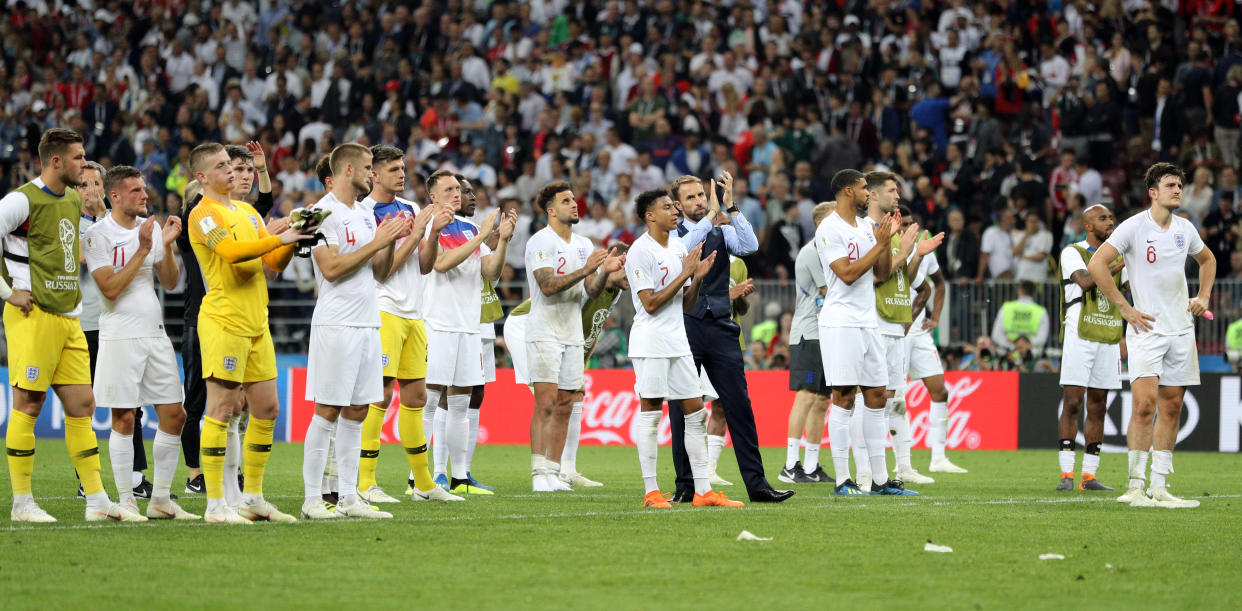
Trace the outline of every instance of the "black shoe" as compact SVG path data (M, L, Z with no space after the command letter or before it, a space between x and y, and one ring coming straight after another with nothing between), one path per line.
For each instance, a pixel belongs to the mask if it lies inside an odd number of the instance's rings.
M672 503L692 503L694 494L693 490L677 490L669 500Z
M205 482L204 475L200 473L200 474L191 479L187 479L184 491L187 494L205 494Z
M823 471L822 466L818 466L813 472L807 473L803 470L801 477L796 479L794 483L835 483L835 479L829 476Z
M81 484L78 485L76 496L81 499L85 499L85 495L84 490Z
M144 475L141 481L137 486L133 487L133 494L135 498L150 499L153 488L152 483L146 479Z
M339 500L339 494L336 492L331 492L322 494L322 498L325 502L329 503L334 506L338 504Z
M751 502L764 503L780 503L794 496L795 491L791 490L776 490L770 487L765 487L749 493L749 499Z
M778 476L778 480L785 483L797 483L800 477L805 475L800 461L795 463L794 468L783 468Z

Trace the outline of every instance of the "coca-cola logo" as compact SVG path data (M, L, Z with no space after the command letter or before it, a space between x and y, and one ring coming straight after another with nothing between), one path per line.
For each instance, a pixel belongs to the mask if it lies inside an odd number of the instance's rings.
M1110 453L1125 453L1129 449L1126 439L1133 409L1133 394L1130 389L1109 391L1106 401L1103 442L1100 451ZM1178 431L1176 442L1180 443L1192 435L1200 420L1200 406L1193 393L1188 390L1184 393L1182 415L1183 421ZM1078 445L1085 445L1085 438L1080 426L1076 439ZM1063 397L1058 404L1056 415L1058 420L1064 408ZM1119 417L1114 417L1117 413L1117 406L1120 410Z
M967 399L984 384L983 378L976 378L966 375L954 381L945 380L945 385L948 392L948 407L949 415L946 434L946 447L973 449L979 448L983 441L982 433L969 427L972 413L966 405ZM912 413L910 425L913 445L917 446L921 443L927 445L927 436L930 431L930 394L922 380L909 384L905 395L907 406L923 408L916 413Z

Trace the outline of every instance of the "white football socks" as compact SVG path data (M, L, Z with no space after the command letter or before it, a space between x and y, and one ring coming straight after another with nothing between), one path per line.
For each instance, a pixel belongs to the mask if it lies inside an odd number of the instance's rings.
M580 434L583 404L582 400L573 403L569 418L566 438L561 457L560 463L562 472L569 474L577 474L576 460L580 439Z
M433 429L434 442L432 447L433 461L433 476L446 475L449 461L450 445L447 433L449 414L447 408L434 408Z
M662 411L639 411L635 440L646 493L650 493L659 489L657 479L658 441L658 427L662 415Z
M850 426L851 422L851 411L833 404L828 411L828 427L830 447L837 485L842 484L850 479L849 458L850 454L851 434Z
M929 415L929 423L928 444L931 450L931 458L933 462L945 458L948 414L947 402L941 402L931 401Z
M912 442L908 418L905 408L904 398L895 397L887 400L888 413L887 419L896 461L898 469L912 470L911 455Z
M813 473L819 466L819 456L821 449L820 444L810 444L809 441L805 451L805 456L803 462L803 471L806 473Z
M223 487L226 504L232 507L240 505L242 497L237 475L241 462L242 456L241 437L239 433L240 415L229 418L226 434L226 449L224 467Z
M869 457L872 479L874 483L885 484L888 480L885 440L888 432L887 415L883 407L877 409L869 408L864 409L863 418L863 425Z
M134 501L132 478L134 456L132 435L124 435L112 429L109 439L109 456L117 489L119 502Z
M1141 489L1146 480L1146 476L1148 457L1148 452L1143 450L1130 450L1128 453L1128 463L1129 481L1128 488L1132 489L1136 488Z
M1082 471L1083 475L1090 474L1094 476L1098 469L1100 461L1100 455L1096 454L1083 454ZM1071 456L1071 465L1073 464Z
M863 424L865 405L860 394L855 394L854 407L851 412L850 429L850 437L855 466L855 473L859 474L870 470L870 460L867 449L869 441L866 437Z
M157 429L152 444L152 449L154 461L152 499L169 499L172 482L178 465L181 446L181 439L179 435L172 435Z
M709 493L711 491L710 480L711 473L708 467L706 441L706 423L708 414L706 409L701 409L693 413L685 415L684 442L689 459L693 476L696 495Z
M1152 488L1165 488L1167 484L1166 479L1169 474L1173 473L1172 455L1172 451L1162 451L1158 450L1151 453L1151 473L1150 484Z
M1074 450L1058 450L1058 457L1059 467L1061 473L1074 473L1074 468L1076 455ZM1084 457L1084 471L1085 473L1086 461Z
M466 455L468 448L469 430L470 424L468 415L470 398L470 394L450 395L447 398L448 409L446 434L453 479L466 479Z
M787 437L787 449L785 465L785 469L792 469L799 460L799 451L801 444L801 439L797 438Z
M337 474L339 489L339 501L356 500L358 491L357 486L361 447L362 421L354 421L342 416L338 419L335 433Z
M318 415L313 415L304 440L304 450L303 473L305 498L308 502L312 500L319 501L323 492L321 486L328 460L328 449L333 433L334 424ZM226 482L228 478L227 472L225 478Z
M710 465L716 465L722 453L723 448L726 442L726 437L722 435L714 435L708 434L706 438L708 456L707 457Z

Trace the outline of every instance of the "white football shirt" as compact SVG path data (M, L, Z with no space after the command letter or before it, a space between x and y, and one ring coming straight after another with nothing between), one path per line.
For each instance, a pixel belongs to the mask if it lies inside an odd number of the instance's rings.
M824 305L820 312L819 326L827 327L878 328L878 318L875 301L874 270L868 269L851 284L845 283L830 267L831 263L843 258L853 262L865 256L876 244L871 221L866 218L855 218L855 225L850 225L834 210L817 228L815 238L817 251L824 271L827 288Z
M546 341L575 346L585 345L581 320L581 309L587 298L584 280L552 296L545 296L539 287L534 271L550 268L554 276L568 275L584 267L590 254L594 247L588 238L572 233L569 241L565 241L550 227L545 227L533 235L527 242L525 257L526 272L531 298L531 307L527 330L527 341Z
M369 262L331 282L325 278L313 256L312 260L318 291L318 295L311 322L312 326L322 325L379 328L380 321L374 277ZM329 192L315 204L314 208L330 210L331 214L323 220L319 231L325 238L327 245L337 247L339 254L348 254L359 250L375 239L376 223L369 208L358 203L346 205ZM320 244L316 249L327 247Z
M1204 249L1204 243L1190 221L1173 214L1169 228L1162 230L1156 223L1148 210L1123 221L1106 242L1114 247L1124 257L1135 309L1155 317L1152 333L1159 335L1180 335L1193 332L1193 317L1188 310L1189 299L1185 271L1185 260L1188 255L1196 255Z
M151 236L151 248L138 272L114 301L101 295L101 310L99 318L99 339L167 338L163 325L163 312L155 291L153 276L153 266L163 261L164 253L161 226L155 222ZM118 273L136 256L139 248L139 228L146 219L140 216L134 228L130 229L123 228L109 215L92 226L84 233L83 248L87 267L91 272L108 266Z
M425 324L431 329L439 331L475 334L480 333L480 323L482 283L481 266L483 257L490 254L491 250L485 245L481 245L459 265L443 274L434 270L425 277L425 291L423 309ZM467 219L457 216L452 223L441 230L439 237L438 252L442 254L465 244L479 234L479 228ZM427 230L429 236L432 228L429 224Z
M930 281L931 276L940 270L935 254L929 252L922 260L913 280L910 285L910 290L912 302L917 293L916 289L925 281ZM921 327L927 316L926 307L914 313L914 319L907 336L921 335L929 333ZM934 293L926 305L930 307Z
M683 320L683 297L680 291L653 314L647 313L638 294L643 290L660 291L682 273L682 260L688 253L682 242L670 234L667 247L660 245L649 233L645 233L632 244L627 254L625 267L630 286L635 315L631 329L628 356L632 358L663 357L674 357L691 355ZM573 321L580 325L581 315L580 311Z
M425 279L419 267L417 248L404 263L392 272L387 281L376 281L376 289L380 311L408 319L421 319ZM399 197L392 202L384 203L377 202L369 196L361 203L371 211L376 224L387 216L403 213L413 217L420 213L420 207L413 202ZM409 239L419 240L422 236L411 235L397 241L395 248L399 249Z

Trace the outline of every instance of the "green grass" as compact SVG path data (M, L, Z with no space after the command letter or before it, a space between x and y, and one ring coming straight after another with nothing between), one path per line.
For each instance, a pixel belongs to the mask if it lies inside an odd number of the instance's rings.
M43 507L61 520L55 525L8 525L0 538L0 599L6 609L120 607L124 606L322 608L327 606L498 608L704 608L785 608L817 605L909 608L1136 607L1198 608L1236 605L1242 594L1237 576L1242 545L1242 483L1236 477L1236 455L1178 453L1173 492L1204 501L1195 510L1135 509L1111 501L1116 493L1056 493L1055 451L965 452L952 455L969 475L939 475L920 498L838 498L828 484L798 485L798 495L782 505L751 505L743 509L640 509L642 490L634 448L584 447L579 468L607 486L589 491L536 495L530 492L526 448L480 446L475 473L498 488L498 496L452 504L408 503L393 507L394 520L227 527L195 523L86 524L62 441L39 441L34 490ZM267 476L268 498L292 514L301 504L300 445L277 444ZM404 490L406 467L400 447L383 447L380 482L397 497ZM1104 456L1101 481L1124 487L1125 457ZM783 450L764 450L771 482L781 466ZM725 479L741 481L727 449L720 468ZM951 554L926 553L922 548L927 539L954 548ZM667 448L662 448L661 471L670 491L672 470ZM775 538L768 542L737 542L741 530ZM205 502L200 497L181 500L185 508L201 514ZM1064 553L1065 561L1039 561L1040 553ZM927 453L915 452L915 466L926 466ZM736 485L725 492L744 500L745 492ZM7 468L0 476L0 489L8 490ZM105 452L105 483L112 490Z

